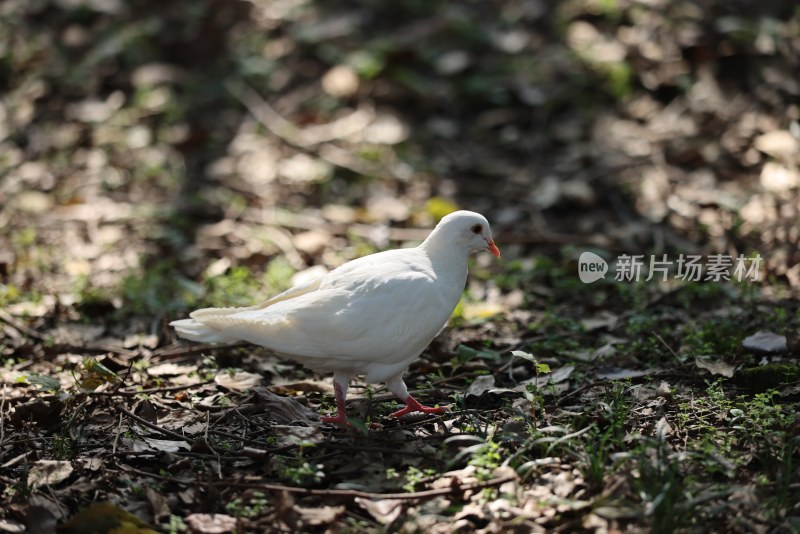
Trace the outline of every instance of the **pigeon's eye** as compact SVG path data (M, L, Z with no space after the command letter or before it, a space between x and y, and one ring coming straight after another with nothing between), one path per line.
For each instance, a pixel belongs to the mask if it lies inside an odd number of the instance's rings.
M478 224L476 224L471 227L472 234L480 234L482 231L482 225Z

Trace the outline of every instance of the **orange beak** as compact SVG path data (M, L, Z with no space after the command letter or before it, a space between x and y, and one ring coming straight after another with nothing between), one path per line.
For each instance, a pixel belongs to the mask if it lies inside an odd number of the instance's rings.
M491 238L487 241L488 245L487 248L490 252L493 255L497 258L500 258L501 254L499 249Z

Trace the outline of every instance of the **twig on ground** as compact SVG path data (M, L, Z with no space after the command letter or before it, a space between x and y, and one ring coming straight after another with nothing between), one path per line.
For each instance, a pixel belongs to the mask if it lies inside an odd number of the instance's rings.
M117 426L117 430L115 438L112 449L112 454L116 454L121 433L121 427L123 418L123 414L119 412L119 421Z
M67 343L68 344L56 344L57 348L65 350L74 351L96 352L103 353L109 352L128 358L132 358L140 355L140 352L109 344L103 343L97 343L82 345L75 345Z
M219 479L222 479L220 455L211 444L209 437L209 423L210 413L206 412L207 417L204 435L204 440L206 445L212 453L216 456L217 462L217 475Z
M292 234L286 230L280 227L267 225L262 228L266 235L266 238L270 240L273 244L279 248L293 269L299 270L307 269L308 265L300 253L294 245Z
M666 347L669 352L673 355L679 366L685 368L686 366L685 362L681 361L681 360L675 350L655 331L651 331L651 335L652 334Z
M191 442L191 438L163 428L155 424L150 422L128 410L120 406L116 406L118 410L146 427L156 431L164 435L180 441Z
M0 401L0 447L2 447L4 440L5 422L5 418L4 414L6 397L6 385L7 384L3 383L2 388L2 398Z
M280 114L252 88L242 83L230 81L225 84L228 91L240 101L257 120L261 123L272 133L288 144L297 148L308 149L333 141L345 138L361 132L374 120L374 111L370 108L360 108L344 116L325 124L319 124L300 128Z
M608 380L602 379L600 380L596 380L587 384L585 384L577 389L572 391L557 399L556 405L560 407L561 406L566 403L567 400L589 390L602 385L608 382Z
M222 350L241 347L245 345L244 341L235 343L219 344L197 344L182 346L167 346L157 350L151 355L154 357L167 357L188 355L206 351L211 351Z
M0 468L8 468L13 466L23 460L29 455L35 452L32 450L28 450L6 462L0 466Z
M247 444L258 447L265 447L266 443L256 440L240 436L219 430L213 429L209 429L208 432L209 433L223 437L238 441ZM270 452L276 452L280 449L269 449Z
M391 171L383 166L374 165L353 157L350 151L345 150L329 142L352 134L366 127L371 120L371 114L360 109L351 114L350 122L340 119L332 124L303 129L297 126L279 114L253 89L244 84L229 81L225 84L228 91L242 103L259 123L285 143L304 152L310 153L331 164L360 174L396 178Z
M434 457L436 453L425 453L418 451L406 451L399 448L378 447L370 446L361 446L349 444L325 443L319 445L320 448L325 448L346 451L352 451L371 452L411 456L422 457Z
M167 392L179 391L198 387L209 384L214 383L214 379L211 379L193 384L161 387L145 389L136 391L126 390L91 392L81 392L84 394L90 396L134 396L142 394L149 394Z
M46 336L16 320L13 316L4 310L0 310L0 321L4 322L25 336L41 341L45 341Z
M251 489L265 491L278 491L306 495L334 497L358 497L375 500L411 500L424 499L451 494L457 492L464 492L498 486L517 479L516 475L509 475L482 482L458 485L454 485L444 488L405 493L374 493L357 490L341 489L315 489L281 485L277 484L259 484L230 481L214 482L210 485L221 488L230 488ZM163 476L141 470L125 465L120 465L123 470L155 479L187 486L195 486L198 482Z

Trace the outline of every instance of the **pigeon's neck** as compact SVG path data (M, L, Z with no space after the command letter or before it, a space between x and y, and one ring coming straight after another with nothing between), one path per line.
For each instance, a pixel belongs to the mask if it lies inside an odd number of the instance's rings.
M430 260L431 265L439 278L449 278L465 282L467 274L467 260L469 252L463 247L446 236L437 235L435 231L419 246Z

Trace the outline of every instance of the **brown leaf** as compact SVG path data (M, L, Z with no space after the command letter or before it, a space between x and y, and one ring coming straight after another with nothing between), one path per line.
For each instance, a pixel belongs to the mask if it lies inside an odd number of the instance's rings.
M189 365L180 365L173 363L164 363L147 368L147 373L151 376L164 376L187 375L190 373L197 371L197 366Z
M25 525L12 520L0 519L0 532L7 533L22 533L26 531ZM55 524L52 525L55 526Z
M294 508L303 522L309 525L325 525L334 522L339 516L343 514L345 510L345 506L302 507L304 506L295 505Z
M744 348L751 351L761 353L779 353L788 351L786 336L780 335L767 331L760 331L745 338L742 343Z
M574 352L569 355L571 359L572 359L584 362L591 362L601 358L607 358L612 356L617 352L613 342L609 342L597 349L588 349Z
M185 522L192 533L203 534L225 534L235 531L237 526L237 518L222 514L207 514L195 513L185 517Z
M234 373L222 372L216 375L214 380L219 385L225 388L233 391L242 392L250 390L261 384L263 377L258 374L241 371L237 371Z
M328 394L334 394L334 389L332 385L329 381L313 380L308 379L300 382L286 382L282 383L280 379L273 380L273 384L268 388L273 392L278 393L303 392L316 392Z
M714 375L720 375L728 378L732 377L737 366L736 364L732 364L722 361L716 361L716 362L696 357L695 359L695 363L699 368L707 370Z
M659 439L663 440L669 435L673 432L673 429L665 417L661 417L657 423L656 422L655 431L656 435Z
M171 515L171 513L167 499L162 495L156 491L150 486L145 486L145 497L150 505L151 511L156 522L160 522Z
M653 368L651 369L642 370L628 369L615 369L605 372L597 373L597 378L604 380L623 380L629 378L634 378L651 375L659 372L662 370L657 368Z
M465 394L465 397L470 396L480 396L495 387L495 378L491 375L483 375L476 378L468 388Z
M282 424L286 424L298 421L309 423L318 421L319 417L316 413L301 404L293 398L278 395L265 388L254 388L253 390L260 402L265 405L267 411L275 421Z
M73 470L71 462L67 461L45 460L38 460L32 465L28 474L28 478L27 482L28 486L37 487L48 485L55 485L65 480L72 474Z
M387 499L379 500L375 500L358 497L354 501L367 511L375 520L384 525L391 524L400 514L402 510L402 502L399 500L391 500Z
M616 326L620 318L615 314L609 311L602 311L594 317L583 319L581 321L581 325L585 332L591 332L600 329L604 329L613 330Z
M774 130L761 135L754 139L754 147L758 150L774 157L785 157L787 158L795 156L800 150L800 141L790 132L786 130Z
M32 421L44 427L51 427L61 423L60 415L63 408L63 403L57 399L48 400L38 399L34 399L24 403L18 404L9 418L14 424L18 424L28 421Z
M189 450L190 446L186 442L174 440L163 440L151 438L143 438L140 440L135 440L125 437L121 437L121 443L126 449L136 452L151 451L155 450L165 452L176 452L182 450Z

